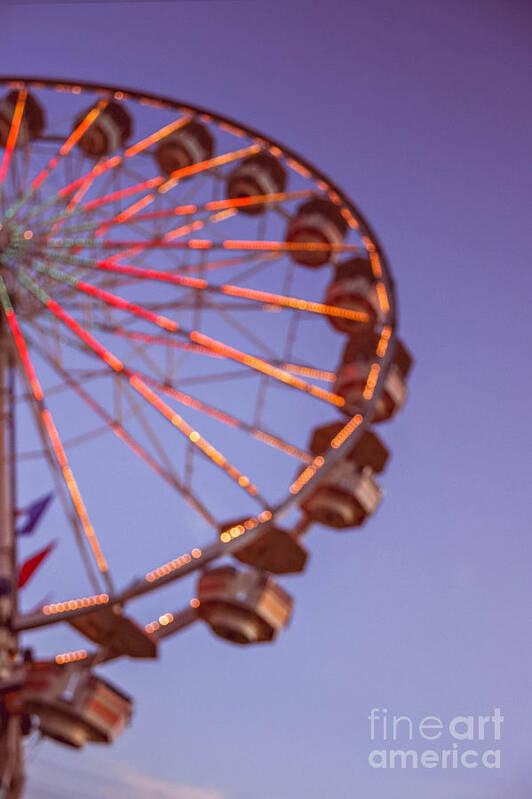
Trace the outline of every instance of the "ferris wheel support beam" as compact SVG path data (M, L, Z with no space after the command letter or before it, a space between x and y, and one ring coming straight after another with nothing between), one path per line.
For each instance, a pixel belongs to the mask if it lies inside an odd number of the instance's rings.
M13 625L17 604L15 515L14 510L15 497L14 466L12 455L14 443L14 417L13 412L14 390L14 359L4 314L0 312L0 688L6 690L16 683L15 657L18 651L18 637ZM17 799L22 795L23 783L22 737L20 717L11 715L2 699L0 703L0 784L1 796L7 799Z

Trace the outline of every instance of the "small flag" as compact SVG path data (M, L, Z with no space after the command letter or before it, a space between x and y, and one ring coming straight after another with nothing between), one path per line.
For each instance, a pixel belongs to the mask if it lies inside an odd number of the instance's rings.
M26 508L18 511L17 515L25 518L24 522L17 532L20 535L24 535L31 534L34 530L42 516L46 510L53 497L53 493L51 493L33 502Z
M26 584L42 563L55 547L57 542L54 540L44 549L35 554L25 561L19 569L18 580L18 587L21 588Z

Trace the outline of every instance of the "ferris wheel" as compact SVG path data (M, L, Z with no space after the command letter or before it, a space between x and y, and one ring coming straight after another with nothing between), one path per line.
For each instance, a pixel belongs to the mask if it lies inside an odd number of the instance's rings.
M0 676L6 698L0 761L6 795L21 796L20 733L37 724L42 734L78 748L88 741L111 741L129 721L132 699L93 672L95 664L121 656L156 657L160 640L201 619L219 636L237 645L270 641L288 624L293 602L276 577L303 571L308 555L301 539L313 522L334 530L357 529L377 510L382 494L376 478L385 468L389 452L374 428L392 418L405 402L411 355L396 335L396 299L386 257L370 226L346 194L304 158L263 134L219 114L171 99L121 88L52 79L7 77L0 79L0 387L2 394L0 560ZM14 580L16 487L36 463L46 463L65 511L65 533L79 552L79 571L87 580L78 595L55 598L33 612L19 611ZM101 534L88 499L115 478L127 461L133 470L124 495L140 492L144 473L158 496L158 513L167 517L171 536L158 529L136 530L134 518L126 521L132 540L143 532L163 558L147 565L143 549L137 566L144 574L117 587L107 550L123 517L123 497L105 509L112 522ZM64 621L93 644L38 661L19 646L20 633ZM139 623L129 615L129 602L197 571L188 606Z

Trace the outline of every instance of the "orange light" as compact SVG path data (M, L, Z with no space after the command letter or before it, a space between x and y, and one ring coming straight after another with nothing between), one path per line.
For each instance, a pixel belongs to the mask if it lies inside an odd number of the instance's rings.
M33 181L31 185L31 190L34 191L40 187L44 181L60 162L60 158L68 154L71 150L106 107L109 101L108 99L102 99L89 111L62 145L59 150L59 155L52 158L48 164L37 176Z
M324 464L324 459L322 456L318 456L313 459L311 464L303 470L299 476L289 488L289 492L293 495L297 494L309 481Z
M11 308L7 307L4 293L2 293L2 302L4 306L4 310L32 391L35 399L40 404L40 414L47 434L77 514L98 566L101 572L107 575L108 567L76 482L70 467L56 427L50 413L44 405L44 399L42 389L36 375L14 312ZM0 286L5 291L3 281Z
M287 370L296 374L321 380L331 383L335 382L337 375L333 372L315 369L311 367L302 366L290 363L281 364Z
M374 244L368 236L362 236L361 239L369 255L372 269L374 277L378 279L382 277L382 269L379 256L377 252L376 248Z
M89 596L74 600L44 605L41 611L46 615L53 615L70 610L107 604L110 600L109 594L97 594L95 595Z
M334 449L338 449L357 428L361 424L363 417L359 414L357 414L345 425L331 441L330 446Z
M359 224L355 217L352 214L346 207L341 207L341 213L344 218L352 229L359 229Z
M189 335L191 340L243 364L303 391L338 407L342 407L345 403L344 398L308 383L291 375L289 372L274 366L268 362L254 356L249 355L225 344L193 330Z
M228 529L221 532L220 539L223 543L228 543L232 540L245 534L246 531L254 529L261 523L269 521L272 517L271 511L265 510L258 515L258 517L252 517Z
M304 167L296 161L290 158L287 158L286 161L289 167L305 178L310 178L311 174L309 170Z
M158 621L153 621L145 625L145 631L150 634L157 631L159 628L160 630L160 625Z
M368 321L369 317L367 313L354 310L301 299L293 297L279 295L271 293L233 285L226 284L218 287L221 292L228 295L255 300L265 303L286 307L303 311L321 314L333 317L348 319L354 321L364 322Z
M380 365L376 363L373 363L370 370L363 393L363 399L369 400L372 398L377 381L380 370Z
M0 185L4 182L7 174L10 162L16 143L19 133L27 97L27 89L20 89L15 106L6 144L4 154L0 168Z
M218 125L219 128L240 138L244 136L244 132L243 130L232 125L224 122L219 122Z
M163 401L160 396L156 393L136 374L129 374L129 381L132 387L139 393L173 425L189 438L202 452L234 480L238 482L241 474L216 448L194 430L190 426L186 421ZM258 496L258 489L250 483L243 488L252 496Z
M81 139L84 134L107 106L109 101L107 99L103 99L98 102L94 108L90 110L82 121L78 125L61 147L58 153L62 156L68 154L75 144Z
M376 285L377 294L378 296L379 304L383 313L389 313L390 307L387 293L386 288L383 282L378 282Z
M248 196L208 202L204 206L206 210L215 210L229 208L238 208L245 207L252 205L269 204L288 200L305 198L313 195L313 191L295 191L290 193L282 192L263 195Z
M153 144L168 136L189 122L190 118L188 115L179 118L150 135L139 141L135 144L127 148L124 153L124 158L130 158L143 151Z
M378 357L383 358L387 350L390 337L391 337L391 327L385 326L383 329L377 346L376 353Z
M188 553L184 553L184 554L147 573L145 576L146 582L153 582L183 567L192 561L192 555ZM202 553L200 550L196 550L198 552Z
M99 163L91 170L64 188L59 192L59 196L65 196L75 190L80 186L88 181L91 182L98 176L120 164L124 158L129 158L145 150L152 144L163 138L189 121L190 117L185 116L165 126L152 134L126 149L123 156L113 156ZM157 178L158 184L163 183L163 178Z
M81 660L86 659L88 655L87 650L81 649L56 655L55 662L59 665L75 662Z
M157 193L164 194L170 190L182 179L247 156L256 153L260 149L256 144L245 148L220 155L174 171L170 175L166 180L162 178L157 178ZM141 206L137 203L121 212L128 215L124 218L129 218L135 214L140 207L144 207L155 200L156 194L150 194L147 198L143 198L146 202Z
M358 252L360 248L355 245L338 244L318 242L288 242L266 241L232 240L227 240L222 242L222 248L230 250L246 250L292 252L296 251L339 252Z

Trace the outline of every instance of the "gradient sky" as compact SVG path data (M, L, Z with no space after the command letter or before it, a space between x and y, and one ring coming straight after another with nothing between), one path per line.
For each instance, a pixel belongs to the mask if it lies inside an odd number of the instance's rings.
M137 699L135 722L114 748L72 754L45 742L29 755L33 799L98 796L102 799L330 799L492 799L529 797L531 717L530 472L530 277L531 7L525 0L467 0L428 4L422 0L359 2L194 2L2 4L1 73L77 78L133 87L189 100L235 117L294 148L337 181L364 211L385 245L398 286L401 334L416 357L407 407L394 423L381 430L394 455L383 481L387 497L377 515L361 532L341 536L318 528L307 538L312 557L304 577L284 581L297 600L292 625L274 646L243 651L216 640L200 625L168 642L158 664L116 663L105 671ZM501 769L376 771L369 767L369 711L373 706L413 717L488 714L498 705L504 714ZM38 535L47 540L60 516L50 515ZM38 634L41 651L53 652L50 635Z

